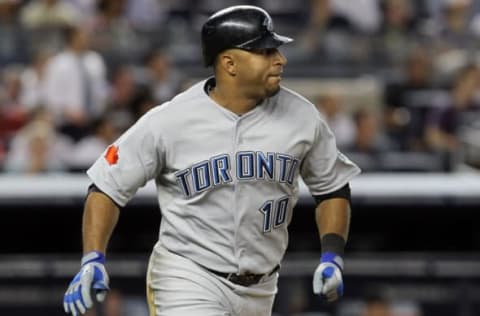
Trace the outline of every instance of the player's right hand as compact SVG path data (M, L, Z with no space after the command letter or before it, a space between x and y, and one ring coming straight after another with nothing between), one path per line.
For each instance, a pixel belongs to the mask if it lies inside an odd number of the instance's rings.
M323 297L329 302L335 301L343 295L343 280L342 276L343 264L343 259L339 256L331 252L327 252L322 255L320 263L314 272L313 283L313 291L314 293Z
M70 284L65 294L63 303L65 312L74 316L86 313L87 309L93 307L92 292L95 292L96 300L102 303L109 289L109 277L104 266L105 258L102 253L93 251L84 255L81 262L81 269L73 279Z

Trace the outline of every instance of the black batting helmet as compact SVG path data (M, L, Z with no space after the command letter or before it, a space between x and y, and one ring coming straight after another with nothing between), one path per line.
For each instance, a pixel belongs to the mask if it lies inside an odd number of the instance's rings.
M276 34L273 30L273 21L269 14L263 9L255 6L241 5L226 8L215 13L206 21L202 28L202 43L203 57L205 66L212 66L216 56L222 51L229 48L237 48L246 50L276 48L283 44L293 41L291 38Z

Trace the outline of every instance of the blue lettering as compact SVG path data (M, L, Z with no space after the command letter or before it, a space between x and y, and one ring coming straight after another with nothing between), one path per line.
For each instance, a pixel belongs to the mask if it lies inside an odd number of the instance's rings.
M254 161L254 152L241 152L237 153L237 157L236 161L237 167L237 178L241 180L251 179L254 178L255 174Z
M257 157L257 161L256 165L257 169L257 178L262 179L264 179L266 174L269 180L273 180L274 176L274 168L275 164L274 157L274 153L267 153L267 157L261 152L256 152Z
M289 156L284 154L277 154L277 155L276 159L280 161L280 171L279 182L286 182L287 180L287 163L293 159Z
M294 180L294 178L299 161L298 159L293 159L291 165L290 164L290 169L288 175L287 182L291 185L293 184Z
M272 211L274 203L274 201L272 200L268 200L263 204L259 210L263 215L263 232L266 233L271 231L271 223Z
M218 185L222 183L227 183L232 181L232 179L230 173L230 167L229 156L225 154L212 158L211 162L212 166L212 172L213 184L214 186Z
M265 153L260 151L245 151L236 153L236 176L238 180L263 179L269 181L276 181L293 185L295 181L301 161L300 160L286 154L269 152ZM196 164L187 169L181 170L175 173L176 180L185 197L189 198L198 193L206 190L212 187L231 182L233 181L231 171L232 165L230 156L227 154L222 154ZM273 217L269 224L274 226L283 223L283 203L279 205L280 212L278 218ZM263 210L266 216L268 212L268 205Z
M206 189L211 186L210 175L210 167L208 161L205 161L200 163L193 166L192 167L192 173L194 190L197 192L200 192Z
M276 206L276 210L274 224L274 228L276 228L281 225L285 222L288 208L289 197L286 197L279 200L278 201Z
M185 170L178 171L175 175L177 179L177 183L178 183L183 192L183 193L187 198L191 196L191 193L189 189L188 182L186 178L190 171L189 169L183 169Z

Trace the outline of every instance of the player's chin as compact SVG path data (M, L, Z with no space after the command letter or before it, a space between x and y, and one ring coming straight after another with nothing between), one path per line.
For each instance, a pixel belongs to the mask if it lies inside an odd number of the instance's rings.
M278 84L274 86L271 86L271 85L267 87L266 92L267 97L269 97L273 96L278 93L280 89L280 85Z
M273 77L269 77L269 79L266 85L266 93L268 97L275 95L280 89L280 77L272 76ZM273 79L270 79L271 78Z

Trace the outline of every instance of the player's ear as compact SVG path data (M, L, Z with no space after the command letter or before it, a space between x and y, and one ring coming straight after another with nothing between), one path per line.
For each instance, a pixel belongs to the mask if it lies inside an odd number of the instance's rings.
M232 50L227 50L219 54L218 59L218 65L223 71L231 76L235 76L236 74L236 61L235 56L232 52Z

